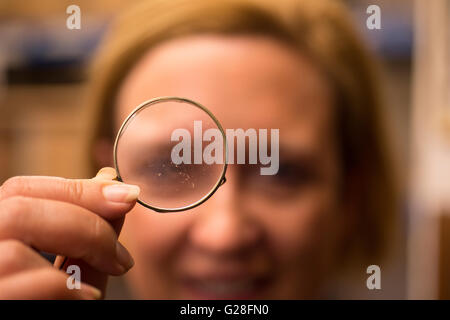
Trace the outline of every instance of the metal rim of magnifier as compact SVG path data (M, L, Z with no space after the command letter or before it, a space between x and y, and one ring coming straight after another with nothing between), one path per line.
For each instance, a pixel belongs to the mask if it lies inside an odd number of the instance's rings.
M161 213L185 211L196 207L208 200L217 190L220 186L226 182L226 178L225 176L227 168L228 151L225 131L215 116L204 106L192 100L186 98L171 96L165 97L158 97L146 101L137 106L128 116L122 124L116 137L114 145L114 151L113 155L114 159L114 164L117 175L117 181L124 182L120 174L117 157L117 149L119 140L129 123L142 109L158 103L171 101L191 104L207 113L217 126L222 134L225 148L225 159L222 174L212 189L204 196L199 200L189 205L175 208L166 208L153 206L137 198L138 203L145 207Z

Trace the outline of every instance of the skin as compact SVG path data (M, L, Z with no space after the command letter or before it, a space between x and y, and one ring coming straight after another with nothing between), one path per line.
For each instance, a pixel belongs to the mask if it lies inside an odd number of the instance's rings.
M105 288L107 275L121 275L131 268L134 262L125 248L118 243L117 235L120 231L125 215L135 204L137 195L135 188L111 180L116 176L113 168L103 168L94 179L74 180L52 177L15 177L6 181L0 188L0 275L0 299L100 299ZM69 290L66 284L68 275L54 267L33 249L54 253L69 257L67 265L77 264L81 269L81 290ZM106 186L121 186L114 194L113 198L105 196ZM56 264L61 263L61 257Z
M154 213L137 205L128 216L124 228L124 239L137 264L127 275L131 288L136 298L217 299L252 299L311 298L320 294L321 284L335 264L335 253L343 236L342 201L339 195L340 164L334 133L333 94L327 81L309 60L290 47L271 38L248 36L197 35L168 41L146 53L125 78L118 93L116 116L117 128L134 107L143 101L158 96L176 96L187 97L205 105L215 114L225 128L280 128L280 172L274 176L260 176L259 171L243 165L230 165L227 174L227 181L205 204L184 213L166 214Z

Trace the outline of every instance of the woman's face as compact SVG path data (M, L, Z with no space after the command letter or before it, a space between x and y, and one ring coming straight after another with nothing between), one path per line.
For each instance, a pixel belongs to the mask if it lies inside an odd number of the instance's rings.
M156 213L138 205L127 215L122 236L137 263L127 276L136 298L199 299L252 299L305 298L317 295L321 284L334 265L343 223L338 189L340 172L334 130L333 96L327 81L309 60L293 49L271 38L252 36L229 36L199 35L168 41L147 52L126 77L119 93L116 121L118 126L135 106L148 99L160 96L178 96L190 98L206 106L214 113L225 128L279 129L279 172L275 175L260 175L258 166L234 164L229 166L226 183L204 204L187 212L168 214Z

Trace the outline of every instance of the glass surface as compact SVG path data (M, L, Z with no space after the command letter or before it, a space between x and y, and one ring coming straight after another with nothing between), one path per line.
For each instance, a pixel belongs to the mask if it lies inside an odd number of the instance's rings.
M226 152L225 151L225 137L220 126L210 114L200 106L188 101L164 98L164 99L145 103L133 111L123 124L116 141L115 152L116 168L122 181L129 184L138 185L141 189L141 194L139 200L148 206L171 210L190 206L209 196L220 183L224 174Z

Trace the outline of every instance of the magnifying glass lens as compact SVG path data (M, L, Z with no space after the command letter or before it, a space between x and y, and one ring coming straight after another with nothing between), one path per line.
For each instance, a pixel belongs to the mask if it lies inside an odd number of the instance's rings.
M114 158L120 181L140 186L141 191L139 202L147 207L160 211L179 211L191 208L206 200L218 188L226 171L225 158L225 137L222 127L210 112L202 106L190 100L177 98L159 98L148 102L137 108L124 122L116 140Z

